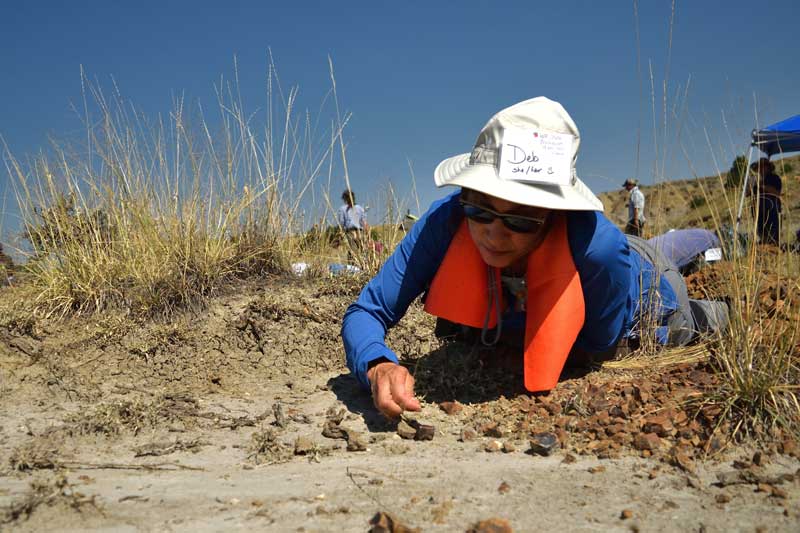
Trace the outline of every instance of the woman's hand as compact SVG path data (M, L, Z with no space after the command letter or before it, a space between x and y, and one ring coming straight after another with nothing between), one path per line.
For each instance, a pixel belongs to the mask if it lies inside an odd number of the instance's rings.
M414 378L406 368L393 362L381 362L369 369L366 376L370 382L374 405L385 416L389 418L398 418L404 410L413 411L419 411L421 407L413 392L414 384Z

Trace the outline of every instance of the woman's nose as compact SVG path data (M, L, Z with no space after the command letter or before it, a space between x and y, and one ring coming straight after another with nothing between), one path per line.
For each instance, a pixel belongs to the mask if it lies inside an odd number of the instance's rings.
M505 226L499 218L495 218L492 222L487 225L487 232L491 238L496 239L505 238L507 235L509 230Z

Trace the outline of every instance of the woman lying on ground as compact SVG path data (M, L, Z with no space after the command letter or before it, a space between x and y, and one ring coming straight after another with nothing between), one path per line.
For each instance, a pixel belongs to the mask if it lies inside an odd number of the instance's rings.
M625 236L602 213L602 202L578 179L575 168L580 139L576 125L560 104L540 96L500 111L483 127L471 153L450 158L439 164L435 172L435 185L460 187L453 194L433 204L344 314L342 333L348 366L363 387L371 390L376 407L389 418L421 408L413 392L414 379L385 343L385 332L402 318L412 301L425 292L425 310L445 321L476 330L482 343L490 345L506 340L517 343L525 388L531 392L553 389L568 357L613 353L616 347L638 338L649 322L660 344L681 346L692 341L698 332L721 327L728 321L725 303L689 301L683 279L670 262L638 236Z

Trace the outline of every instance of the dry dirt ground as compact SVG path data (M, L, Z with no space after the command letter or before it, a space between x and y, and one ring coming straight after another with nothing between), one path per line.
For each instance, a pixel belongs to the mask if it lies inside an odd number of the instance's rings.
M339 328L340 318L364 280L347 276L326 280L268 279L215 298L207 309L164 323L137 323L113 315L55 323L5 320L0 328L0 530L226 531L239 529L273 531L367 531L377 513L385 531L575 531L800 531L800 464L796 440L780 433L746 444L729 442L725 426L714 432L717 411L696 401L716 380L702 362L641 370L572 370L552 393L536 397L519 392L514 374L481 351L432 337L433 320L416 307L390 335L390 343L416 373L424 410L400 426L382 419L344 367ZM494 518L496 530L478 522ZM530 441L545 447L536 454ZM553 439L551 455L543 455Z

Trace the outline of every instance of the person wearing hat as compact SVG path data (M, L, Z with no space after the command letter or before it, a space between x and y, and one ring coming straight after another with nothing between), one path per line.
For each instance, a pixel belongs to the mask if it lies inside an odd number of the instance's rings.
M643 194L638 187L638 180L631 179L627 179L623 184L623 188L629 192L628 211L628 220L624 233L641 237L645 219L644 213L645 199Z
M363 387L371 391L376 408L388 417L396 417L406 410L420 410L420 403L414 395L414 378L385 343L385 332L400 320L413 300L425 292L425 310L438 317L438 322L456 324L475 333L486 346L507 342L516 347L517 363L526 389L533 392L553 389L568 357L614 353L616 348L633 342L653 325L652 332L662 344L682 345L691 341L701 329L718 329L728 319L725 304L689 302L683 278L665 257L637 236L626 237L602 213L603 205L575 173L580 138L577 127L562 105L543 96L521 102L499 112L483 127L471 152L443 160L434 171L435 185L458 187L452 194L433 203L343 316L342 334L348 367Z

